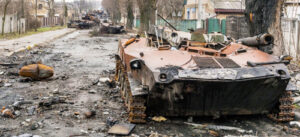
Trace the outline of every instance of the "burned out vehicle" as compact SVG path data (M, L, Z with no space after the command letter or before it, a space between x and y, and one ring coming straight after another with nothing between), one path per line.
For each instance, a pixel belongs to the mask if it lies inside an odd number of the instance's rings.
M118 34L125 33L125 29L124 26L118 25L114 25L107 23L101 23L100 27L100 31L98 31L102 34Z
M88 29L94 26L96 24L92 21L91 21L83 20L85 21L81 21L78 25L78 28L81 29Z
M119 84L122 97L129 113L129 121L133 123L146 123L146 116L212 116L217 118L224 115L243 115L266 114L271 118L279 122L285 122L293 120L294 117L291 94L294 89L289 85L290 76L286 64L288 64L290 58L284 57L275 57L258 49L258 46L273 43L274 39L271 34L266 34L259 37L250 38L236 43L221 35L202 35L186 36L195 39L203 38L205 42L186 38L180 39L179 32L174 32L158 35L159 30L155 30L157 35L146 35L146 38L139 37L120 40L118 53L116 56L116 74L115 78ZM246 42L250 39L255 43L252 45ZM248 44L248 46L241 43Z
M67 25L68 28L78 28L79 24L81 21L79 20L72 20L68 22Z

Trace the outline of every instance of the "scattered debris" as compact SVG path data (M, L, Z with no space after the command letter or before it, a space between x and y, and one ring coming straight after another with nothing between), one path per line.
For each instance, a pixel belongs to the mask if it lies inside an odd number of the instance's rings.
M90 132L84 130L80 130L81 133L86 135L87 134Z
M219 136L219 133L215 131L211 130L209 130L209 134L216 137Z
M289 124L292 128L293 127L300 128L300 122L296 121L290 121Z
M158 122L162 122L167 120L165 117L161 116L156 116L152 118L152 120Z
M42 64L30 64L32 65L28 65L21 68L19 72L19 75L25 77L29 77L35 80L38 80L45 79L49 78L53 76L54 72L53 68Z
M39 124L37 123L33 123L30 128L31 130L35 130L39 128Z
M118 121L112 118L113 117L108 117L106 120L106 125L111 126L115 125L117 122Z
M294 97L293 105L294 104L296 104L300 102L300 96L296 97Z
M242 135L238 136L230 135L226 135L223 137L257 137L259 136L247 135Z
M109 81L111 80L107 77L103 78L101 78L98 80L102 83L106 83L104 82Z
M55 94L59 94L59 89L57 87L55 90L54 89L52 93Z
M27 110L28 115L30 116L34 115L36 110L36 106L30 106L32 107L28 107Z
M116 82L114 80L110 80L105 82L106 84L106 86L107 84L109 88L115 88L116 86Z
M300 121L300 112L295 112L295 120L296 120Z
M121 135L125 135L125 136L130 134L134 128L135 126L135 124L117 124L115 125L109 129L108 133L110 134Z
M33 137L33 135L31 134L26 133L18 136L15 137Z
M12 106L15 108L20 108L21 106L22 105L27 104L31 104L34 102L30 101L17 101L15 102L14 102Z
M5 66L10 67L19 65L20 64L12 63L0 63L0 66Z
M190 123L184 122L185 124L190 125L197 128L212 130L218 131L222 130L227 131L236 131L240 133L253 133L253 131L251 130L245 130L240 128L227 126L210 125L206 125L200 124Z
M21 112L19 111L14 111L15 118L16 117L17 117L21 115Z
M97 91L93 89L89 91L87 92L91 94L96 94L97 92Z
M4 117L11 118L15 118L14 114L13 116L13 111L10 109L6 109L4 106L1 111L2 116Z
M60 97L49 97L43 98L45 99L40 102L39 103L39 107L50 107L55 104L62 103L66 103L66 97L62 96L58 96Z
M84 113L84 114L86 118L90 118L96 115L96 111L92 110L90 112L90 110Z
M13 85L10 83L4 83L4 87L11 87Z

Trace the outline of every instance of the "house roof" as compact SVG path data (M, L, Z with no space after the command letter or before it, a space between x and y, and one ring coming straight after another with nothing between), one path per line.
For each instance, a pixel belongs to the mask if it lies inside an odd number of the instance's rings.
M242 2L238 1L222 1L220 2L215 2L215 12L218 13L244 13L245 9L245 5Z
M234 10L238 9L240 10L243 9L244 11L245 7L245 6L242 2L238 1L221 1L219 2L215 2L215 9L232 9L230 10L236 9Z

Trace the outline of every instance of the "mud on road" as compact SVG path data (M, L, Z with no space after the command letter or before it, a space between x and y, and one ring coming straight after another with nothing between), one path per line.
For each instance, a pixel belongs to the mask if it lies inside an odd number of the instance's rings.
M115 65L114 55L117 51L118 39L128 37L127 35L118 35L107 37L89 37L89 30L80 30L72 33L45 46L21 53L18 53L9 57L4 57L0 58L0 62L15 63L9 66L0 66L0 108L4 107L9 108L14 111L15 118L0 117L0 137L6 137L30 134L45 137L62 137L89 136L93 137L110 136L107 132L113 123L127 123L127 113L120 97L118 87L112 87L104 81L108 78L113 77ZM208 125L218 125L240 127L248 132L230 131L213 131L202 128L192 126L186 124L188 118L167 118L167 121L159 123L149 120L147 124L140 124L136 126L131 135L135 137L156 136L216 136L292 136L298 136L297 132L286 124L281 124L275 123L268 119L264 115L243 117L226 117L216 120L210 117L206 118L194 118L192 122ZM54 76L50 79L39 81L31 81L30 79L22 78L17 74L18 70L24 62L29 63L33 61L40 61L44 64L53 67L55 71Z

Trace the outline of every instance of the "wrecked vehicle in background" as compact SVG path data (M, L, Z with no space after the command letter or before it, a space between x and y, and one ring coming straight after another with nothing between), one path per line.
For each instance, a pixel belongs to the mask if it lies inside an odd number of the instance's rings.
M88 29L94 26L96 24L92 21L82 21L78 24L78 28L81 29Z
M124 26L118 25L114 25L107 23L101 23L99 33L102 34L118 34L125 33L125 29Z
M67 25L68 28L78 28L79 24L81 21L79 20L72 20L68 22Z
M88 29L96 25L95 22L86 20L77 20L73 21L70 21L67 25L68 28L73 28L84 29Z
M291 93L295 90L289 85L290 77L286 64L290 61L286 58L277 58L256 48L260 45L247 46L240 43L236 43L222 34L184 34L182 38L180 31L171 31L164 34L165 30L160 30L156 28L153 34L146 34L146 38L133 38L120 40L119 49L116 59L116 79L119 83L121 94L129 113L129 121L133 123L146 123L146 116L212 116L216 118L226 115L242 115L267 114L272 119L279 122L286 122L294 119ZM261 39L269 43L273 43L274 38L269 34Z

